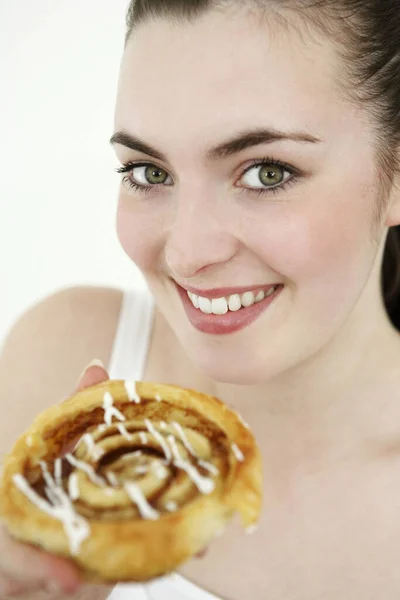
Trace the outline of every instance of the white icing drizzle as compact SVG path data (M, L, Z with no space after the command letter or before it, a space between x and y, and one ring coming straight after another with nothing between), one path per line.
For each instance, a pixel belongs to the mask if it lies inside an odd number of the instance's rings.
M160 421L159 425L161 429L166 429L167 427L167 423L164 421Z
M46 493L47 497L53 505L56 505L58 502L58 498L54 491L46 485L44 489L45 493Z
M172 424L178 432L181 439L185 447L192 456L197 460L198 464L211 473L216 475L220 472L213 464L198 458L185 433L182 427L178 422L174 421Z
M41 468L44 480L47 485L52 491L52 492L56 492L56 485L48 469L47 465L44 461L40 461L39 463Z
M31 487L26 479L20 474L15 474L17 475L13 475L13 480L18 489L26 495L30 501L43 511L50 515L54 514L52 512L53 507L47 501L37 494L35 490Z
M249 429L249 425L248 424L238 412L236 412L236 414L239 419L246 429Z
M182 427L178 422L174 421L172 424L176 430L177 430L181 440L185 447L192 456L196 459L198 464L211 473L216 475L220 472L217 467L211 463L203 460L199 458L194 450L187 437Z
M197 456L193 448L189 442L181 425L175 421L171 423L177 431L184 445L188 451L193 457L197 458Z
M154 427L149 419L145 419L146 426L149 431L155 438L158 442L162 448L167 460L169 461L173 458L172 457L171 451L167 443L164 438Z
M146 465L139 465L135 467L134 468L135 473L142 474L144 474L148 472L149 471L149 467Z
M167 437L170 443L174 457L174 462L175 466L185 471L193 482L198 488L201 493L206 494L210 494L214 490L215 486L215 482L211 479L203 476L199 473L195 467L186 461L180 456L176 441L174 437L171 435Z
M78 478L77 473L72 473L69 478L68 481L68 492L70 497L73 501L78 499L80 494L79 493Z
M176 502L172 501L167 501L164 506L167 511L173 512L177 510L178 509L178 505Z
M124 487L128 495L133 502L137 505L139 512L143 518L152 520L156 520L160 517L160 513L157 511L148 503L139 486L132 482L125 482Z
M168 477L168 470L162 464L158 463L153 463L152 468L152 470L154 474L158 479L162 480Z
M205 461L201 459L198 459L198 464L208 471L214 475L216 475L219 473L219 469L213 464L209 462Z
M113 416L121 421L125 421L126 419L124 415L122 415L120 411L113 405L113 401L114 401L112 396L109 392L105 392L104 397L103 404L103 408L105 412L104 420L107 426L111 425Z
M125 380L124 385L126 391L129 399L131 402L135 402L137 404L141 403L141 399L137 392L136 383L135 381L131 381Z
M37 494L35 490L31 488L28 482L20 473L13 476L14 483L22 493L26 495L28 499L42 511L62 522L64 527L65 532L68 538L71 554L75 556L79 554L80 547L82 543L90 534L90 527L87 521L75 512L71 501L61 488L57 487L48 471L46 467L42 474L48 473L47 479L50 485L48 487L52 490L52 494L56 501L55 505L52 505Z
M238 461L243 462L244 460L244 456L240 449L239 448L235 443L231 443L231 448L235 456Z
M161 402L162 400L160 396L161 395L156 394L155 397L155 398L157 402Z
M97 475L93 467L85 462L77 459L71 454L66 454L65 458L70 464L83 471L87 473L92 482L102 487L106 485L104 479Z
M142 455L142 451L140 450L135 450L137 451L130 452L123 455L121 456L122 460L127 460L132 458L133 457L139 456Z
M93 457L96 461L97 460L103 456L104 452L101 448L98 447L90 433L85 433L79 441L78 444L82 441L86 444L89 455Z
M113 486L117 487L119 484L118 480L116 476L113 472L110 471L106 473L106 477L112 486Z
M105 424L100 424L98 427L98 431L102 433L103 432L107 429L107 425Z
M57 485L57 486L62 487L62 459L60 458L56 458L54 464L54 478Z
M122 436L128 440L132 440L133 436L126 430L125 426L121 423L120 422L117 426L118 429Z
M140 439L142 444L146 444L148 443L148 439L145 433L144 432L140 432L139 435Z

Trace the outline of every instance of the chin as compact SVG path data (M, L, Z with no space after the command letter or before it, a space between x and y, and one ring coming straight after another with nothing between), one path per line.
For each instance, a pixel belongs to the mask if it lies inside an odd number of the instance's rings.
M206 377L216 382L235 385L253 385L267 382L278 374L271 366L267 370L265 363L261 364L255 364L250 359L240 360L227 360L225 356L217 356L215 352L210 352L202 356L191 354L190 359L196 366Z

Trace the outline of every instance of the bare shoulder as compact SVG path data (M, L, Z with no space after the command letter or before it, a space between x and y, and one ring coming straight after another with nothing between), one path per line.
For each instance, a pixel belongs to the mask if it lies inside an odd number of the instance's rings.
M68 385L75 385L76 379L87 363L94 358L100 358L107 366L110 355L112 343L119 316L123 293L120 289L105 287L76 286L62 289L46 297L27 309L15 323L5 341L0 359L2 365L10 360L14 364L18 364L18 371L28 371L34 363L38 366L39 356L54 368L61 367L64 374L64 381L68 390ZM62 375L57 372L57 379Z
M62 289L46 297L27 309L14 324L3 343L0 359L0 380L1 386L0 407L7 418L1 420L0 431L0 456L20 432L26 428L37 414L52 404L59 401L72 392L83 369L93 358L99 358L107 366L111 355L112 345L120 312L123 294L122 290L105 287L75 286Z

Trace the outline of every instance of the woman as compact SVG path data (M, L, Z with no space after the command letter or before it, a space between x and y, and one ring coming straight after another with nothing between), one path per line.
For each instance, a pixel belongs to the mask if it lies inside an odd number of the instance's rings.
M209 598L330 599L399 598L400 582L398 573L400 474L399 333L394 326L399 289L398 226L400 222L399 144L400 134L400 7L397 0L268 0L249 2L140 0L129 7L126 43L121 65L112 142L123 172L117 216L117 233L123 249L144 273L150 294L133 296L116 290L71 289L59 293L30 310L14 328L3 353L2 379L15 394L6 427L12 430L16 408L39 372L41 384L28 409L36 413L72 387L79 360L98 355L108 367L91 366L80 380L80 387L111 377L136 376L147 380L171 382L214 394L235 407L254 430L264 458L265 500L259 530L249 537L234 526L212 544L206 555L183 566L180 575L144 587L116 588L110 598ZM2 589L19 592L55 583L72 591L77 583L72 566L11 541L3 533L0 563ZM16 397L12 363L22 358L39 323L52 354L52 377L46 376L45 352L35 355ZM104 598L111 590L88 588L85 593ZM59 347L75 349L70 354L53 352ZM14 427L8 442L20 432Z

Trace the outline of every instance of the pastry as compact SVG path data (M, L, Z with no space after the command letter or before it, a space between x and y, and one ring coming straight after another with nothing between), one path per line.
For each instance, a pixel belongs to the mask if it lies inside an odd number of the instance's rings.
M0 516L11 535L17 539L74 560L87 582L145 581L176 570L179 565L204 548L223 530L237 511L245 528L252 528L260 516L262 479L260 453L252 433L238 414L216 398L177 386L118 380L109 380L78 392L63 403L53 406L37 417L26 433L21 436L5 460L0 488Z

